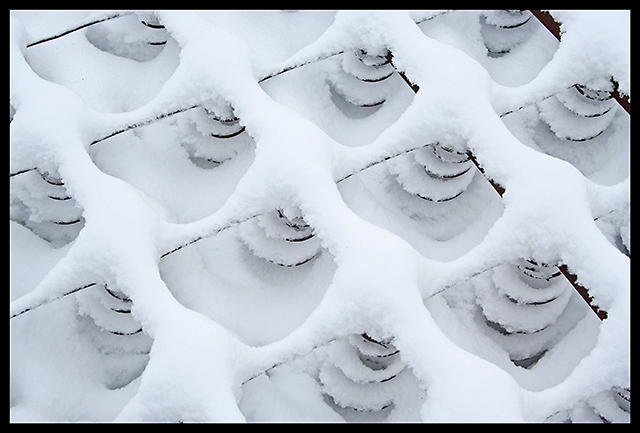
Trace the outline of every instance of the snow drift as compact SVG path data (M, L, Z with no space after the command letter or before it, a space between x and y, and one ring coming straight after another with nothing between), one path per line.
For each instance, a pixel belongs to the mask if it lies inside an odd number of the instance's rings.
M560 43L527 11L261 11L11 12L11 180L11 421L159 421L163 422L266 421L628 421L630 396L629 329L629 115L610 100L613 79L621 93L629 95L629 11L551 12L563 31ZM564 263L609 317L601 322L557 270ZM501 198L485 178L504 187ZM484 173L469 160L471 151Z

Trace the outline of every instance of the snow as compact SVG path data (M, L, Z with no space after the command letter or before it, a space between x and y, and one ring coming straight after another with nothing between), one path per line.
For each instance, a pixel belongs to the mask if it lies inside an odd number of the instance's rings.
M562 25L560 43L533 17L520 27L500 29L504 13L476 11L274 11L11 12L11 419L15 422L42 421L147 422L388 421L460 422L539 421L556 418L629 420L614 390L630 387L629 115L617 105L598 118L566 117L568 107L602 107L573 93L575 84L611 91L610 76L630 95L629 11L550 11ZM609 317L601 323L562 275L548 284L529 281L514 264L528 261L567 266ZM73 199L64 205L82 212L82 226L49 243L39 237L62 225L45 220L62 208L46 192L60 187ZM398 73L376 83L362 82L345 73L361 71L356 49L378 73L389 49L394 67L421 90L415 94ZM502 32L513 32L508 54L487 54L487 41L501 42ZM33 43L103 18L100 22L42 43ZM500 198L484 178L497 182L507 191ZM468 149L482 166L484 177L466 156ZM375 108L353 105L381 100ZM517 365L538 354L532 365ZM225 140L210 134L234 134Z

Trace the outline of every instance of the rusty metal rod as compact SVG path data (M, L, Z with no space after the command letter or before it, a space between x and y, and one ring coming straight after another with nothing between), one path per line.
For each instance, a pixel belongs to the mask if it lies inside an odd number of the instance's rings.
M577 283L578 276L570 272L566 264L563 264L557 267L560 271L571 284L574 288L587 303L596 315L602 320L606 319L608 317L608 313L604 310L602 310L597 306L592 304L593 297L590 296L587 289L583 286Z
M593 297L589 296L588 289L578 283L577 284L578 276L570 272L566 264L558 265L559 270L574 288L577 292L585 301L596 315L602 320L606 319L608 316L607 312L592 304ZM484 170L470 150L466 151L470 159L491 185L498 194L502 197L506 191L505 188L487 176ZM393 57L391 53L388 54L389 61L394 68L403 79L408 86L416 93L419 91L419 86L411 82L402 71L396 69L393 63Z
M530 10L531 13L554 35L558 41L561 41L561 36L560 23L556 22L555 20L548 11L538 10ZM618 90L619 85L616 81L612 79L614 90L612 93L613 98L625 109L630 116L630 100L628 95L621 95Z

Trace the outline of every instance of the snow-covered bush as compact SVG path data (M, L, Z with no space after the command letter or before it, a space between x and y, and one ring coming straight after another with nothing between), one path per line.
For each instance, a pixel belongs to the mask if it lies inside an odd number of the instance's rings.
M528 11L135 11L14 11L11 15L10 65L11 417L13 421L139 421L168 422L247 421L628 421L630 412L629 309L629 115L612 97L630 94L629 11L551 12L562 28L560 42ZM576 275L589 294L578 294L570 281Z

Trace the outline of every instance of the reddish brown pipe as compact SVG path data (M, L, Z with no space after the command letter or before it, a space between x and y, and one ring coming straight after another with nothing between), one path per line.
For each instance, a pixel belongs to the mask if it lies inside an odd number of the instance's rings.
M590 296L587 289L583 286L577 283L578 276L571 273L565 263L557 267L567 280L568 280L578 293L585 301L596 315L602 320L606 319L608 315L606 311L600 309L596 306L592 304L593 297ZM506 190L502 186L486 176L484 170L470 150L467 153L469 157L474 164L485 177L497 193L502 197ZM395 69L409 87L416 93L420 90L418 84L413 84L403 72ZM390 63L393 65L391 52L387 56ZM556 28L557 26L558 37L559 39L559 25L554 21ZM552 17L547 13L545 12L549 17Z
M529 10L560 42L561 38L560 24L556 22L549 12L540 10ZM619 84L614 80L612 80L614 85L614 91L612 94L613 98L625 109L630 116L630 103L629 96L623 96L618 92Z

